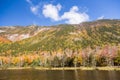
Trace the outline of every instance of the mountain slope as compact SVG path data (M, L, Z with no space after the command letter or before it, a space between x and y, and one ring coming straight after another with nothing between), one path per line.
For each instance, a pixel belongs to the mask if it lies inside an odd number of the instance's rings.
M102 47L106 45L117 45L117 47L120 43L120 20L97 20L99 21L89 22L85 22L78 25L60 25L48 27L40 27L36 26L24 27L15 27L11 29L7 28L0 28L2 30L7 31L5 32L0 33L0 35L4 36L9 39L12 40L8 37L12 35L18 34L16 38L15 36L12 43L8 45L7 46L6 44L7 50L12 50L12 52L13 54L21 52L39 51L56 51L61 49L62 50L68 49L73 50L84 49L88 47L95 48L98 46ZM25 35L30 35L25 38L20 36L24 34ZM1 50L1 53L5 51L6 49L2 49L4 50Z
M11 41L5 38L0 36L0 44L6 43L10 43Z

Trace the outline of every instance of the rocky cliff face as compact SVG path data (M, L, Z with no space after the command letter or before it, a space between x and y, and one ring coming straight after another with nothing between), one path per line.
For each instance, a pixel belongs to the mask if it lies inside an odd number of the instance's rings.
M33 26L22 27L24 26L6 26L0 27L0 37L2 41L3 39L1 38L4 38L5 41L5 39L10 41L13 42L19 41L25 39L32 37L36 35L40 32L43 31L48 30L51 28L44 27L40 27L32 25Z

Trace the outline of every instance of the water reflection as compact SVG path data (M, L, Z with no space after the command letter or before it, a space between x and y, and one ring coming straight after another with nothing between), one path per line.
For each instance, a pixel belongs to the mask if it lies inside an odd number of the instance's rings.
M73 70L60 70L62 71L57 70L59 71L55 70L54 71L50 70L46 71L46 70L41 71L37 70L1 70L0 73L0 80L120 80L120 75L119 77L120 71L96 71L98 70L94 71L89 71Z
M108 72L109 80L116 80L116 76L117 78L116 73L115 71L114 71L110 71Z
M79 80L79 78L78 71L76 70L74 70L75 74L75 80Z
M62 70L62 80L65 80L65 75L64 77L65 73L64 75L64 70Z

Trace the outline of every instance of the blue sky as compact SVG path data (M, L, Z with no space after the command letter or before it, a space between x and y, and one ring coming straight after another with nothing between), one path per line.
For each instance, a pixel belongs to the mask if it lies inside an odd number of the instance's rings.
M65 24L78 24L82 22L89 21L91 21L99 19L120 19L120 0L0 0L0 26L11 26L20 25L25 26L34 24L39 25L48 25Z

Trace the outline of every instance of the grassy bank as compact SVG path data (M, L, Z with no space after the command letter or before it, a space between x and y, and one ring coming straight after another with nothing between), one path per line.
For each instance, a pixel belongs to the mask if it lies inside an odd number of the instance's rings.
M0 70L20 70L29 69L42 70L111 70L120 71L120 67L75 67L77 68L73 67L53 67L55 68L51 67L50 68L46 67L33 67L35 68L31 67L13 67L9 68L0 68Z

